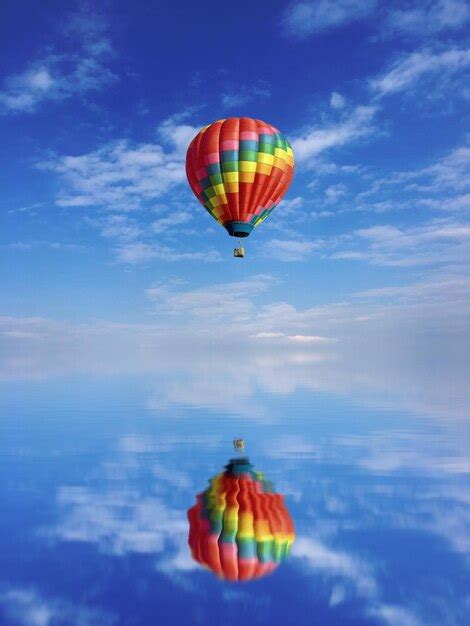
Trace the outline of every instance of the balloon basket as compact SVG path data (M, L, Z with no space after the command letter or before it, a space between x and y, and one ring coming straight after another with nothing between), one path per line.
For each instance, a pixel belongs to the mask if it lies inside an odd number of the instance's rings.
M245 256L245 251L243 246L239 246L241 247L234 248L233 256L235 257L242 258Z
M235 439L233 440L233 444L234 448L237 453L242 454L244 451L245 446L244 441L243 439L239 438L240 439Z

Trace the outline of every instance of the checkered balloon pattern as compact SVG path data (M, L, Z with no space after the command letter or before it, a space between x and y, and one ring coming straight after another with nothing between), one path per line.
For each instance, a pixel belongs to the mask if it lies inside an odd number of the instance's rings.
M278 204L290 185L294 171L294 160L292 148L286 138L274 127L260 120L248 118L228 118L204 127L191 142L188 148L186 160L186 171L189 183L197 198L215 220L225 227L231 236L246 236L268 216Z
M192 555L196 561L210 570L220 578L235 581L243 581L261 577L271 573L288 554L295 537L293 522L285 505L282 495L275 493L272 484L265 480L262 473L255 471L247 458L231 459L224 472L209 481L209 487L202 493L197 496L197 503L187 512L190 526L188 540Z

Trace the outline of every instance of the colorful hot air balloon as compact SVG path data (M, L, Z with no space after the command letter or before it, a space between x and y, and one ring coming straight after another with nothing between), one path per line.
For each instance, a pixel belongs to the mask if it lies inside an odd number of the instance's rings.
M292 180L294 169L294 160L292 148L286 138L274 127L260 120L248 118L229 118L217 121L203 128L191 142L188 148L186 159L186 172L190 186L197 198L215 220L224 226L230 236L245 237L269 215L278 204L286 192Z
M255 471L247 458L231 459L225 467L225 471L209 481L209 487L202 493L197 496L197 503L188 510L189 528L189 544L193 558L202 565L208 568L220 578L235 581L242 581L260 577L272 572L288 554L295 537L293 524L282 495L275 493L272 484L266 481L262 473Z

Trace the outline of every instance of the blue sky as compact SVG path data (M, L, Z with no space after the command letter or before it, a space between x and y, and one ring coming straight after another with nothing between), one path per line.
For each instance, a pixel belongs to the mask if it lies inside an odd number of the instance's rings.
M46 8L34 2L2 2L0 25L2 44L0 102L2 308L4 336L24 340L28 333L51 333L51 340L68 333L125 325L184 330L192 338L199 333L248 334L272 341L288 337L350 337L359 319L360 333L370 334L369 323L395 328L394 335L448 328L468 331L469 189L468 107L470 88L465 76L470 66L468 43L469 8L463 0L393 3L320 0L312 2L238 4L170 2L47 3ZM206 122L233 115L257 116L279 127L290 139L296 155L296 177L284 201L268 221L247 240L247 258L242 262L231 257L233 241L200 207L185 181L184 158L188 141Z

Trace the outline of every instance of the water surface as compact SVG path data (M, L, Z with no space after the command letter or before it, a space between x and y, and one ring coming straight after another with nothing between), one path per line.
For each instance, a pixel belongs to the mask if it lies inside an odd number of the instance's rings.
M132 373L31 370L1 383L2 432L0 454L2 480L0 622L4 626L195 624L278 624L463 625L469 623L469 510L468 397L449 372L436 389L436 373L417 368L415 378L399 369L358 369L326 359L310 359L297 355L282 369L265 360L265 370L233 365L231 358L203 372L198 365ZM283 494L297 530L291 554L271 576L243 583L223 582L192 560L187 543L188 526L186 511L233 454L232 438L243 437L250 460Z

